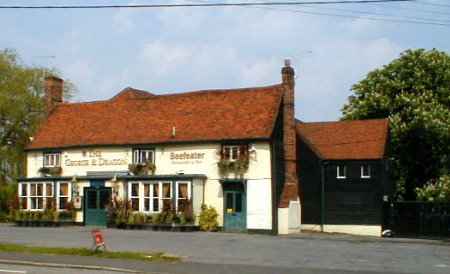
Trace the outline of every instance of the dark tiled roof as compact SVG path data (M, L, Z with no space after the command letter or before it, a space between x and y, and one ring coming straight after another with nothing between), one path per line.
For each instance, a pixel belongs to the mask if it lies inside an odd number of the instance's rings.
M263 87L239 89L202 91L165 95L156 95L143 91L128 88L124 90L110 100L82 103L63 103L57 106L42 125L27 149L59 148L98 145L150 144L154 143L254 139L261 139L270 138L281 101L283 89L281 85ZM175 137L172 136L172 127L175 127Z
M311 148L320 158L328 160L335 160L344 159L348 160L355 159L382 159L385 155L385 148L388 136L388 119L374 119L372 120L342 121L332 122L310 122L312 123L297 122L297 133Z

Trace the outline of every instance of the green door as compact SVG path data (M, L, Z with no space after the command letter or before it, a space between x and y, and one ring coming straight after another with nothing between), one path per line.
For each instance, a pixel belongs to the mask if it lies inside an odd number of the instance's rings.
M107 210L106 206L107 206L111 199L111 188L99 187L88 187L90 188L85 188L84 192L85 202L85 213L84 211L85 219L85 225L102 226L107 226Z
M224 230L228 232L238 232L246 230L246 201L245 192L238 190L224 190Z

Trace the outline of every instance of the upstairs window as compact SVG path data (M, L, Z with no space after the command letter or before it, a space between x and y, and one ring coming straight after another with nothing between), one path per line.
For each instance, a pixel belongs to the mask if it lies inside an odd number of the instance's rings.
M346 176L347 170L345 165L337 165L336 168L337 175L336 176L337 179L344 179L348 176Z
M154 163L154 150L150 149L134 149L133 154L133 163L136 164L144 164L148 162L153 163Z
M371 178L371 166L367 164L363 164L362 166L361 164L361 178Z
M221 156L222 160L235 161L241 159L243 158L241 157L248 157L248 146L246 145L223 145L222 147Z
M50 152L48 153L44 153L44 167L60 167L61 165L61 153L59 152Z

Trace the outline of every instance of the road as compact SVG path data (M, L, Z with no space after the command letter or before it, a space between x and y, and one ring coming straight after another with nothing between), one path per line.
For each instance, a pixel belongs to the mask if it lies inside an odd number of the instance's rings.
M112 272L102 271L94 271L90 270L72 269L65 268L63 269L59 268L39 267L32 266L12 265L0 264L0 274L63 274L61 273L68 274L109 274Z
M299 234L286 237L262 235L191 232L186 233L107 229L104 232L108 247L112 250L121 251L160 251L183 257L183 264L160 265L154 264L150 266L128 263L128 267L159 272L182 273L327 273L403 273L426 274L450 274L450 242L440 241L429 241L405 239L384 239L369 237L315 234ZM25 228L0 225L0 242L17 243L41 246L87 247L91 246L90 229L86 227L44 228ZM63 258L62 262L75 263L79 259ZM82 262L95 264L99 259L90 262L88 257ZM1 259L8 254L0 254Z

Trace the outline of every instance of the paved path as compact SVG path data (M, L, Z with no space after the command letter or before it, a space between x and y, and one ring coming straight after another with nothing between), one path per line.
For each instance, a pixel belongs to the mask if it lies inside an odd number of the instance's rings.
M338 236L324 236L313 234L300 234L295 236L285 237L258 235L195 232L187 233L139 231L128 230L106 229L104 232L108 246L112 250L145 251L161 251L183 257L185 262L193 264L248 266L300 269L340 270L362 272L362 271L377 272L430 274L435 273L450 273L450 245L444 242L411 240L381 239L366 237ZM0 242L19 243L43 246L89 247L91 243L89 228L85 227L50 228L25 228L1 225L0 230Z

